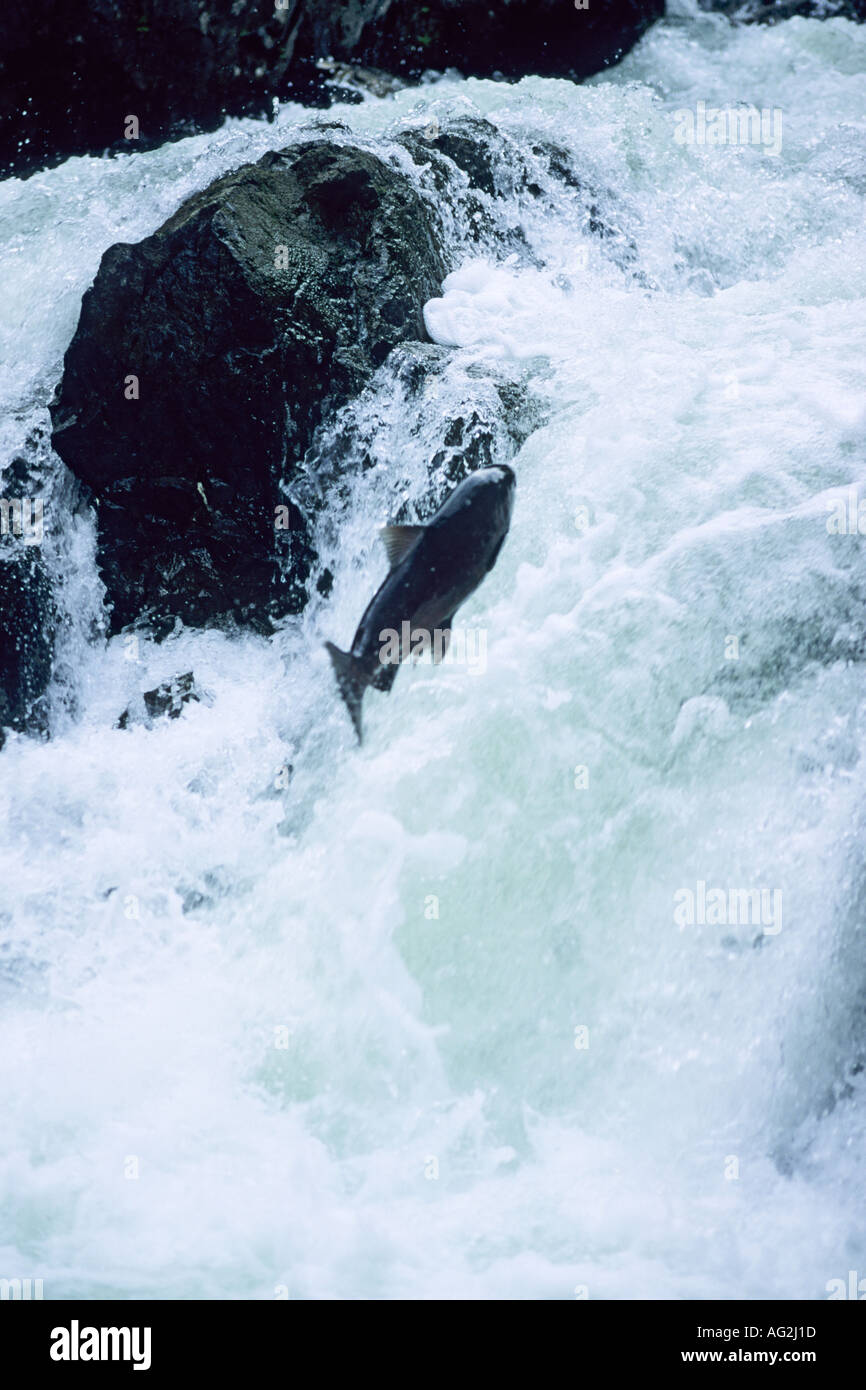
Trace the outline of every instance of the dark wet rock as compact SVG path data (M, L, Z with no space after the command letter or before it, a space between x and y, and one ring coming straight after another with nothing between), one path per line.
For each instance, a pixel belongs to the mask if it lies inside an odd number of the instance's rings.
M358 61L411 76L452 67L465 75L516 78L529 74L585 78L620 60L664 11L664 0L591 0L585 8L578 9L572 0L500 0L494 7L489 0L429 0L425 5L413 0L392 0L382 16L364 26L352 54Z
M34 421L29 411L24 430L18 434L14 414L7 422L10 453L0 459L0 688L0 724L42 737L48 730L49 701L46 694L50 682L50 712L52 720L61 714L74 715L78 712L78 691L74 673L75 654L82 643L99 640L102 635L99 582L83 581L81 564L92 543L92 528L81 487L52 451L49 412L40 410Z
M47 730L47 705L45 693L54 672L54 650L60 619L47 556L51 508L45 503L49 490L46 431L34 430L26 442L25 450L0 463L0 748L4 741L4 728L41 735Z
M399 138L417 163L429 162L437 153L448 163L439 165L440 173L439 184L443 192L449 181L448 162L463 173L470 188L481 191L491 197L510 197L526 182L527 172L525 163L517 145L487 119L473 115L454 117L441 125L436 117L417 128L403 133Z
M86 294L52 413L55 449L97 502L99 561L107 589L113 632L140 620L162 636L176 624L206 625L233 620L268 632L272 620L301 606L308 552L303 523L286 490L323 414L356 395L398 342L425 337L422 304L438 292L444 271L425 205L403 175L368 152L313 140L239 169L188 200L162 228L138 245L114 245L104 255L94 284Z
M271 115L274 97L327 105L332 99L312 58L318 43L330 52L331 40L350 45L355 28L345 10L353 8L369 19L379 0L353 0L353 5L322 5L313 0L64 0L6 0L0 19L0 168L26 172L74 154L149 148L167 139L217 127L226 115ZM132 137L129 116L137 121Z
M52 673L57 614L48 573L38 545L31 545L7 536L0 543L0 748L5 741L4 730L9 728L22 732L44 733L47 724L45 694Z
M634 238L621 223L624 210L613 190L599 187L574 165L574 155L554 142L537 142L527 151L486 118L468 114L440 122L435 117L398 135L397 142L407 150L428 186L443 241L448 236L446 217L457 219L463 238L499 255L516 254L521 264L538 264L521 223L527 205L537 201L561 204L564 191L574 205L568 214L584 237L598 237L602 252L628 273L634 273L639 251Z
M395 497L406 491L407 481L397 442L405 433L406 418L412 421L408 445L404 439L405 464L428 479L432 512L448 492L474 470L509 461L545 418L544 406L532 395L522 377L501 376L476 364L464 369L449 348L430 343L411 342L398 347L364 393L316 433L292 492L300 505L312 516L329 500L347 499L358 476L375 468L388 469ZM387 402L387 419L381 412L382 401Z
M409 153L429 193L440 239L448 240L448 219L455 219L463 239L506 253L517 252L523 260L533 260L513 197L529 180L528 169L516 143L485 118L468 115L450 119L443 125L435 117L398 135L397 142Z
M6 0L0 19L0 171L27 172L73 154L148 148L172 137L217 127L226 114L271 115L274 101L289 99L320 105L349 98L366 82L320 64L355 65L415 79L428 69L455 68L469 75L518 77L531 73L585 77L618 60L663 11L664 0L594 0L582 11L569 0L500 0L495 8L483 0L301 0L63 0Z
M734 23L750 23L773 24L798 16L819 19L839 17L846 18L859 22L866 20L866 0L701 0L701 9L726 14Z
M0 165L26 170L68 155L116 147L143 148L168 137L218 125L224 111L265 111L269 86L284 77L294 49L293 21L297 5L279 11L272 0L177 0L64 0L5 0L0 29ZM125 137L128 116L135 116L139 127L136 141Z
M149 726L154 720L163 717L177 719L187 703L199 703L204 698L196 683L192 671L177 676L154 689L146 692L125 710L118 721L117 728L126 729L133 723L144 722Z

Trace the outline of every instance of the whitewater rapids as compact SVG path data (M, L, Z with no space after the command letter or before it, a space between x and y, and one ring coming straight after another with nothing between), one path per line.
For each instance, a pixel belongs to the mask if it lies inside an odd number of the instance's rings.
M426 468L415 419L382 374L361 408L377 417L384 458L354 488L332 537L333 594L270 640L186 632L162 645L102 639L93 521L81 512L52 552L68 613L52 696L54 738L45 744L12 735L0 759L0 1277L42 1278L46 1298L825 1298L828 1281L865 1270L866 701L864 537L827 528L839 499L866 492L866 29L838 20L743 28L686 15L655 28L618 68L584 85L529 77L516 86L453 79L329 112L379 149L404 128L477 111L527 149L546 138L564 145L636 252L619 263L580 221L576 191L563 184L555 206L514 205L531 256L460 253L425 322L454 358L436 387L444 417L473 371L509 373L538 403L540 422L512 461L519 480L512 530L495 570L460 615L487 634L487 671L404 669L389 697L369 697L363 750L357 751L321 642L345 644L386 565L375 532ZM296 139L312 114L287 104L271 124L247 120L131 158L80 158L0 189L0 442L4 461L41 425L85 291L110 243L141 239L217 175ZM674 116L702 101L719 108L742 102L783 112L782 150L677 143ZM699 888L780 893L780 924L677 920L677 895ZM151 729L113 727L133 694L189 669L212 698Z

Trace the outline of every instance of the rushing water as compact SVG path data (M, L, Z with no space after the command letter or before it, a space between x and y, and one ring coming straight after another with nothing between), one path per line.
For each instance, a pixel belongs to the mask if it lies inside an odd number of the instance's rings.
M526 239L510 259L449 229L453 274L425 314L431 336L451 350L419 405L386 367L347 417L372 443L373 461L321 527L334 592L270 641L188 632L160 646L101 640L92 522L82 513L45 544L70 609L52 697L55 737L47 744L12 736L2 756L0 1276L43 1278L46 1296L431 1298L826 1297L826 1281L866 1267L863 1215L866 745L863 539L827 530L835 502L866 482L866 248L866 30L838 20L743 29L686 17L655 29L618 69L583 86L531 77L517 86L450 80L335 113L382 151L399 130L466 111L482 112L523 149L556 139L622 234L608 244L589 233L579 192L565 184L499 208ZM389 513L422 497L438 424L493 381L529 401L513 527L496 569L460 615L486 636L486 670L406 668L389 698L370 694L361 751L334 690L322 639L345 644L385 565L375 530ZM1 185L3 459L40 423L100 253L115 240L138 240L217 174L295 139L311 114L287 105L273 125L247 121L128 159L72 159L50 172ZM676 113L701 103L782 111L782 150L679 143ZM113 727L134 694L190 668L210 699L151 729ZM765 892L758 916L722 923L700 904L713 889Z

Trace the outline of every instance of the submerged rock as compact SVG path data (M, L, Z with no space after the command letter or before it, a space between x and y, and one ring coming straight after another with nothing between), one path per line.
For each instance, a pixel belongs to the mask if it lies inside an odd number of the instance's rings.
M199 626L233 620L268 631L272 619L300 607L308 554L299 515L284 492L323 413L356 395L398 342L425 337L422 306L439 288L444 270L425 205L404 176L367 151L311 140L231 173L190 199L157 232L138 244L109 247L83 304L52 412L55 449L96 500L100 564L107 591L112 632L140 619L163 636L177 621Z
M397 348L363 394L318 429L293 487L293 495L311 518L328 502L347 499L358 477L374 469L387 470L395 498L411 489L411 476L424 478L431 502L427 510L435 511L448 492L475 470L510 461L531 433L547 420L545 406L532 394L517 367L512 376L475 363L464 367L449 348L433 343L410 342Z
M397 142L408 152L428 190L440 238L447 240L449 223L457 223L461 237L501 253L517 252L522 258L533 259L519 220L519 207L513 196L528 182L528 169L516 143L485 118L474 115L461 115L442 123L434 117L397 135Z
M469 187L493 197L510 197L526 182L528 175L525 162L515 142L484 117L467 114L454 117L442 124L434 117L422 126L405 132L398 137L417 163L433 162L437 186L444 192L451 181L448 162L464 174Z
M357 64L338 62L332 58L321 58L315 63L316 70L321 76L328 91L335 101L347 101L359 103L367 96L380 98L392 95L404 88L407 84L405 79L378 69L367 68Z
M204 697L196 683L192 671L177 676L154 689L143 693L139 701L133 703L125 710L118 721L117 728L125 729L135 722L143 722L149 725L153 720L165 716L170 719L177 719L187 703L200 703Z
M459 223L463 237L498 255L516 254L520 263L540 264L527 241L522 222L526 206L537 201L561 204L564 191L571 203L570 216L583 236L596 238L603 253L631 275L635 270L639 252L634 237L620 227L619 218L625 210L612 190L596 186L575 164L575 156L553 141L538 142L525 148L486 118L467 113L440 122L436 116L400 134L396 140L407 150L429 188L443 239L447 236L446 218Z

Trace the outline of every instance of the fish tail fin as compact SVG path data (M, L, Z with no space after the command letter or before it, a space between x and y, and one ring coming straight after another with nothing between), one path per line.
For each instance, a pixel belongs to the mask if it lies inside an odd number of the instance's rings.
M371 683L375 689L384 693L389 693L394 683L400 665L396 663L382 663L372 678Z
M350 653L346 653L329 641L325 645L332 662L339 691L348 709L359 743L363 741L361 716L363 695L368 681L356 658Z

